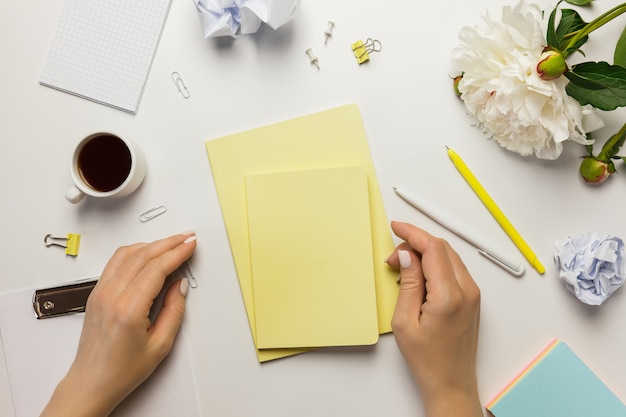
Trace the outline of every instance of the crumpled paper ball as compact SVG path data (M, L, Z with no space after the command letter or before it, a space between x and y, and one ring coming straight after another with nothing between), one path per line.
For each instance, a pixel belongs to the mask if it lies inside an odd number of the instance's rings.
M194 0L201 22L205 38L227 36L236 37L240 35L255 33L262 23L266 23L275 30L295 17L300 11L300 0Z
M566 288L574 294L582 302L591 305L600 305L615 291L624 284L624 273L626 269L624 253L624 242L618 237L593 232L563 239L556 242L555 259L559 267L559 277L565 284Z

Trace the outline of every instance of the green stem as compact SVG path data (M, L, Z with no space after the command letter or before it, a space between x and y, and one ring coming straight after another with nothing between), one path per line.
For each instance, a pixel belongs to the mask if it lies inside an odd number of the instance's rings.
M576 35L570 41L563 52L564 56L566 57L574 51L569 50L582 38L586 36L592 32L615 18L620 15L626 12L626 3L623 3L610 10L597 17L597 18L590 22L583 28L581 30L577 31Z
M596 159L607 162L614 156L615 156L621 147L624 143L626 139L626 123L622 128L604 144L601 151Z

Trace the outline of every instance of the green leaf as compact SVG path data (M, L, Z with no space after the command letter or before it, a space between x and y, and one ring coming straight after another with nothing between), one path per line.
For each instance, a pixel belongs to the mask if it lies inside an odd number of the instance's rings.
M584 28L587 24L576 11L569 9L563 9L560 21L556 30L556 34L558 42L558 48L562 51L567 45L567 39L573 36L572 34ZM586 35L568 49L573 50L577 50L585 44L588 39Z
M565 51L568 44L568 40L574 36L576 32L584 28L588 24L580 16L577 12L571 9L562 9L560 19L557 26L555 22L558 6L564 0L560 0L549 16L546 37L547 45L559 51L564 52L568 55L580 49L588 40L587 36L583 37Z
M580 6L585 6L590 4L590 3L595 0L565 0L567 3Z
M618 39L614 55L614 64L619 65L626 68L626 25L623 31L619 39Z
M569 83L566 88L567 94L574 98L582 105L589 104L599 109L607 111L613 110L619 107L626 106L626 68L618 65L611 65L605 62L586 62L574 66L571 70L572 74L568 73L568 80L576 79L576 81Z
M617 133L607 140L607 141L603 146L602 150L598 156L599 159L606 161L615 157L624 143L626 139L626 124L617 132Z
M579 75L572 71L569 71L564 74L572 83L581 88L589 90L601 90L607 87L602 83Z
M558 4L560 4L560 1L551 13L549 17L547 29L546 38L548 46L558 49L560 42L558 37L556 33L555 24L556 13L558 9Z

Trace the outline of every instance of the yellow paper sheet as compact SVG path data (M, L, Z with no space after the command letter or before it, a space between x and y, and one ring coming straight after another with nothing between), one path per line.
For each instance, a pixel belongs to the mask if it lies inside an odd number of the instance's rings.
M390 324L398 292L397 273L389 268L383 261L393 251L393 242L360 112L355 104L336 108L212 140L205 142L227 231L250 326L256 347L255 322L246 203L245 176L249 174L327 168L343 166L363 166L367 172L370 203L379 333L391 332ZM262 362L302 352L302 349L257 349L258 360Z
M367 178L364 167L342 167L328 169L258 174L246 176L247 205L257 345L258 349L362 345L373 345L378 339L378 328Z

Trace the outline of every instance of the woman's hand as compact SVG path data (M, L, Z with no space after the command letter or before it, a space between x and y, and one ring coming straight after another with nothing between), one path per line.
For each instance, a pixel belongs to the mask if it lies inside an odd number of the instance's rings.
M81 336L75 360L67 374L57 387L42 416L106 416L129 394L149 376L170 351L182 321L188 284L186 279L174 283L167 291L163 306L152 324L149 318L150 310L155 299L163 288L166 278L191 256L196 246L194 232L175 235L149 244L141 243L119 248L107 264L97 284L89 297Z
M406 241L397 247L387 260L392 267L400 269L400 290L392 322L393 332L398 345L420 390L427 416L431 417L446 416L483 416L478 393L476 373L476 361L480 308L480 291L457 254L446 241L434 237L422 230L407 223L391 222L392 229L396 235Z

